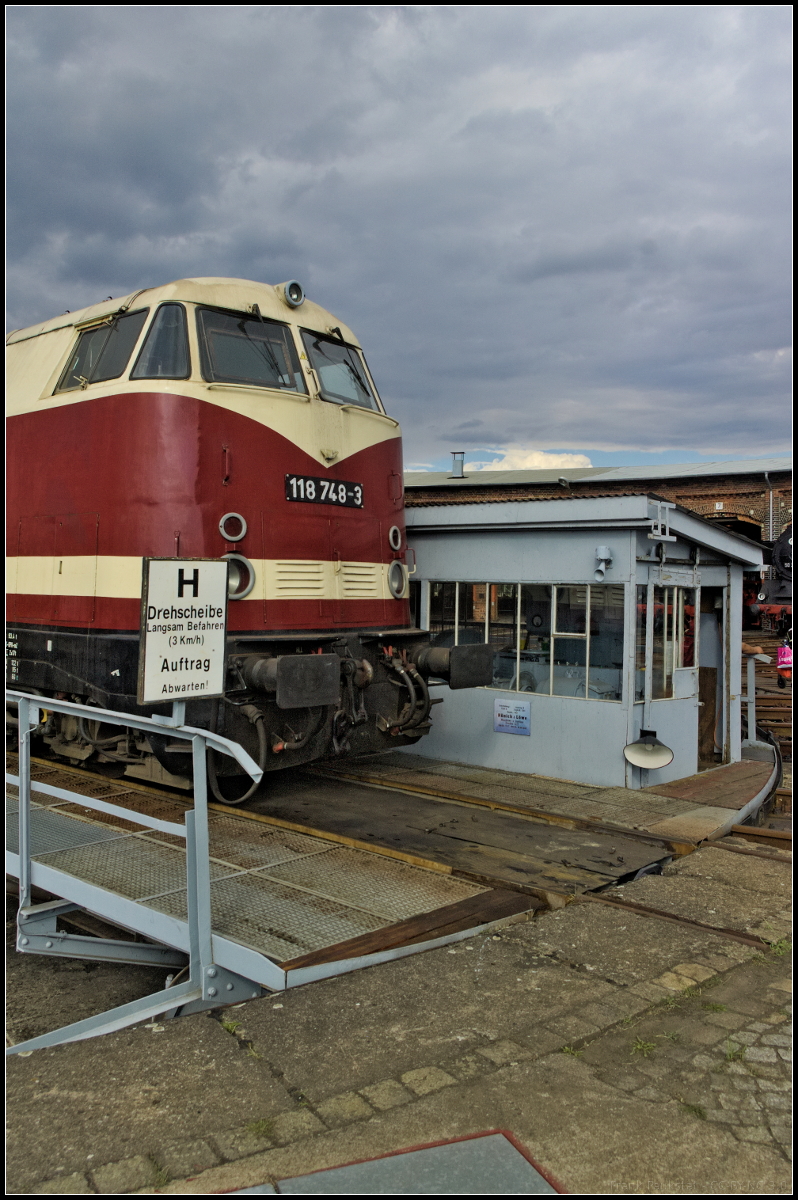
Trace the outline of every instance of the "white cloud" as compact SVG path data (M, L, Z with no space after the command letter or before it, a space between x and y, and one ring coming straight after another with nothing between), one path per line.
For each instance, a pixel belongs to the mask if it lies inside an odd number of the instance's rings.
M502 449L498 459L491 461L477 461L466 463L466 470L473 471L573 468L591 467L591 460L582 454L552 452L532 449L522 443L513 443Z

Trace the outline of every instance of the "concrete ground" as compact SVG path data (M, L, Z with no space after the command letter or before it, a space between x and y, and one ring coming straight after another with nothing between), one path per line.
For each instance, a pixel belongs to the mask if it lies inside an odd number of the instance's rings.
M439 949L225 1010L145 1026L8 1060L8 1189L11 1194L215 1194L489 1129L507 1129L569 1192L592 1194L790 1194L790 985L784 921L790 868L758 857L708 848L677 862L664 877L646 877L611 894L697 921L755 930L763 942L749 945L707 928L649 917L595 901L579 902ZM162 986L163 972L26 957L12 952L9 959L9 1033L15 1042Z

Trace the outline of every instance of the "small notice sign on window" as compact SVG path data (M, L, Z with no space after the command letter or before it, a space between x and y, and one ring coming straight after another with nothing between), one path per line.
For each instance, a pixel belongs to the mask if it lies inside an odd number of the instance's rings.
M494 732L508 733L529 736L531 732L531 702L494 699Z
M220 697L224 692L226 661L226 632L228 581L228 561L222 560L144 559L138 691L138 704L159 703L196 698Z

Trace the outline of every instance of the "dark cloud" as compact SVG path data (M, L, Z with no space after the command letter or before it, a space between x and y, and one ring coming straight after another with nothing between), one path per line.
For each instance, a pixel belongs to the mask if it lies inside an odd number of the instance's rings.
M696 449L706 453L766 453L784 446L788 422L790 257L790 11L787 6L393 6L43 6L9 6L8 13L9 324L16 327L113 295L190 274L301 279L311 295L355 328L414 458L435 459L455 436L462 444Z

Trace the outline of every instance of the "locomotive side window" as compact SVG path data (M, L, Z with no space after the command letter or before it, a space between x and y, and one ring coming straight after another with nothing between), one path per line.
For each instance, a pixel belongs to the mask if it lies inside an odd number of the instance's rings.
M180 379L187 378L190 373L190 366L186 317L183 305L168 302L159 307L132 372L130 379L157 378L167 378Z
M125 370L147 316L150 309L143 309L136 312L112 318L81 333L76 346L55 392L79 389L90 384L120 377Z
M310 362L320 381L322 399L341 404L353 404L379 411L377 403L369 384L363 363L355 348L335 339L329 339L318 334L302 330L302 337Z
M306 388L289 328L261 317L198 308L197 316L202 372L206 380L306 392Z

